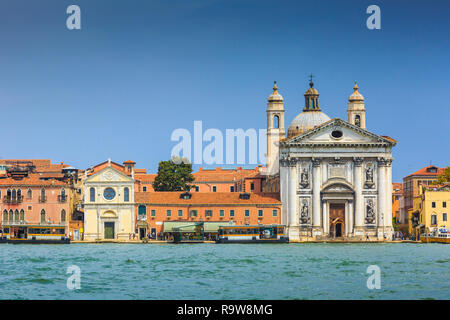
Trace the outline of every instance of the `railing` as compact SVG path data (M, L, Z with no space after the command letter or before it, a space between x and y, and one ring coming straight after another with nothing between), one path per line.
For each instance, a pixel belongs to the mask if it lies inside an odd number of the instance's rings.
M5 195L3 201L4 203L11 204L18 204L23 202L23 198L22 194L21 196L12 197L7 195Z
M65 203L67 200L67 196L65 195L58 195L58 202Z
M39 196L39 202L42 203L46 202L47 201L47 197L45 196Z
M142 221L146 221L147 220L147 216L145 215L141 215L143 214L139 215L138 214L137 220Z

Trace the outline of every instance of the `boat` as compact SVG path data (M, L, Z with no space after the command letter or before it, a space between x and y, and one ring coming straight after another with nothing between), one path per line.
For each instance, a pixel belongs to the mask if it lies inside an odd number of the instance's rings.
M432 233L426 234L421 235L421 239L420 237L421 242L428 243L450 243L450 229L443 228L439 228L441 229L436 230Z
M57 226L53 225L49 226L39 225L28 225L26 226L13 226L3 227L2 234L0 238L0 243L25 244L25 243L32 244L69 244L71 239L65 236L65 226Z
M218 240L216 240L216 243L288 243L290 238L284 236L285 226L281 225L231 225L233 226L228 225L228 226L219 226Z

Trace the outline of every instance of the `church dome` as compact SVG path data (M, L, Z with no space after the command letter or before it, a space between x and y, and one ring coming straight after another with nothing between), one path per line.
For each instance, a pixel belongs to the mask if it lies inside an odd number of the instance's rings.
M355 81L355 86L353 88L354 92L350 95L349 100L350 101L364 101L364 98L358 91L359 88Z
M280 101L278 102L283 102L284 99L283 98L278 92L278 88L275 81L274 83L273 92L268 98L268 102L275 102Z
M291 123L288 129L288 137L292 137L297 135L302 134L325 122L329 121L330 119L326 114L319 110L315 111L304 111L295 117L295 118Z

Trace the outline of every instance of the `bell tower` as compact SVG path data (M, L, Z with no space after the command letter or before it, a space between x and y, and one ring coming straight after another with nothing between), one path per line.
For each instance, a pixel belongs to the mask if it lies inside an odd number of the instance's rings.
M267 151L266 155L267 173L270 175L275 175L279 173L279 141L285 137L284 116L284 102L283 97L279 94L277 85L275 80L274 84L273 93L268 97L267 110L266 109L267 117Z
M348 104L348 108L347 112L348 116L348 122L361 128L366 130L366 119L364 102L364 98L358 91L359 88L355 80L355 85L353 88L354 92L350 95Z

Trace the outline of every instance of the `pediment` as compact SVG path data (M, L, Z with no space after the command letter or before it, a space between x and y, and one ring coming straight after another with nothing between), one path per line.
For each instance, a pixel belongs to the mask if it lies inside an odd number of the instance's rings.
M365 144L370 145L377 144L381 144L393 146L396 144L395 140L390 140L386 138L362 129L343 120L338 118L335 118L303 134L287 139L282 142L283 145L311 144L318 145L344 145Z
M131 182L135 181L133 179L122 172L112 167L106 167L88 178L85 182Z

